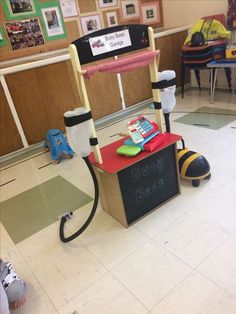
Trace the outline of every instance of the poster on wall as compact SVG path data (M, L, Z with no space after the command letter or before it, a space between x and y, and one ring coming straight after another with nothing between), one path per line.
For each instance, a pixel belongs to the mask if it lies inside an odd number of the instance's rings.
M75 0L59 0L60 2L60 4L62 12L63 17L68 18L66 17L71 17L78 16L78 13Z
M141 5L141 10L142 16L141 20L142 24L154 24L161 23L161 10L159 1L157 1L153 3L145 3Z
M61 11L58 1L51 1L49 2L41 3L40 6L42 18L42 22L44 30L46 40L53 40L66 37L67 34L65 28L64 22Z
M17 50L42 45L44 44L44 40L42 32L40 26L39 21L36 17L35 19L31 19L16 21L7 22L5 25L6 30L11 46L12 50Z
M100 16L98 15L92 15L90 16L85 16L81 17L81 22L82 28L84 35L86 35L98 30L100 30L102 28L101 25Z
M54 36L60 35L64 33L63 27L62 24L61 17L59 13L58 7L50 7L52 8L48 8L42 9L42 14L46 28L47 34L49 37Z
M106 12L106 16L107 22L108 27L110 27L118 25L118 20L117 16L116 11L112 11L110 12Z
M105 8L115 6L117 5L117 0L98 0L99 2L99 7L101 8Z
M129 20L139 19L140 15L139 10L139 4L138 0L121 0L121 8L122 18L124 21Z
M34 0L3 0L2 3L6 17L7 20L12 20L12 19L32 17L37 15L37 12L35 2Z

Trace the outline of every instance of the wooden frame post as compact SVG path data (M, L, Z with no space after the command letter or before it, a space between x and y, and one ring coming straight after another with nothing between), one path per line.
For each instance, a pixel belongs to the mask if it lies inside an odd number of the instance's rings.
M155 105L159 104L160 108L155 107L155 111L156 121L159 126L160 134L164 133L164 119L162 110L161 106L160 91L159 89L152 89L152 90L154 105ZM155 57L153 61L149 66L151 80L152 84L158 82L158 72L160 56L160 53ZM148 49L152 51L155 51L155 43L153 29L154 28L148 27L149 44L149 48Z
M71 44L70 46L69 44L69 51L73 69L76 81L76 83L80 96L83 106L90 111L91 111L90 105L86 89L84 78L82 72L81 65L78 56L77 50L75 45ZM93 146L94 156L95 154L95 159L97 163L101 164L103 163L99 145L98 143L97 145ZM92 119L88 122L90 122L90 127L92 131L92 136L93 138L97 138L95 127L93 119Z

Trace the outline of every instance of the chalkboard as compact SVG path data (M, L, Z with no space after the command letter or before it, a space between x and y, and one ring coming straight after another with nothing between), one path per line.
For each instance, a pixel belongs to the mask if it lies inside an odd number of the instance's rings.
M156 207L179 193L179 188L176 162L175 151L175 145L172 145L146 158L119 172L118 177L128 225Z

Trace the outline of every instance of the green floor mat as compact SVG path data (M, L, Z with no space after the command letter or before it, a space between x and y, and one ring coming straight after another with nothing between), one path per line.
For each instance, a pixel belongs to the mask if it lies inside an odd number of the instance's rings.
M41 184L1 203L0 210L0 219L12 239L16 244L40 230L51 224L57 220L59 215L65 212L76 210L92 200L92 198L80 190L75 186L60 176L56 176L56 177Z
M232 122L236 119L236 111L234 110L222 109L207 107L201 107L195 111L181 117L173 121L185 124L198 126L212 129L217 130Z

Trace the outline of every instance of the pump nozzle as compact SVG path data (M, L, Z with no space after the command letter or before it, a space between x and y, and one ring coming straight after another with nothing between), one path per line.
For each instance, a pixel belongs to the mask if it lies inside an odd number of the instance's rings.
M75 152L82 157L85 157L89 155L90 151L90 138L92 135L92 133L90 125L90 121L88 121L92 119L91 111L87 109L82 107L78 107L72 111L68 111L64 113L64 119L67 137L70 145Z

